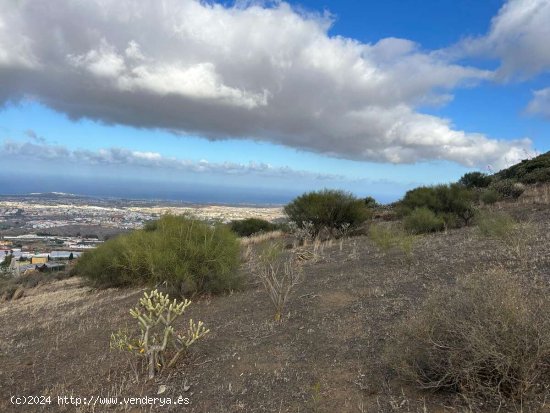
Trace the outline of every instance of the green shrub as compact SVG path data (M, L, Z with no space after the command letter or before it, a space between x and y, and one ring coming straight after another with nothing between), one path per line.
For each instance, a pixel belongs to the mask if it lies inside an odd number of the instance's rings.
M403 223L405 230L413 234L429 233L443 230L445 226L445 222L443 218L436 215L433 211L426 207L419 207L406 216Z
M369 208L376 208L380 206L380 205L376 200L376 199L370 196L366 196L368 197L364 198L365 205Z
M437 212L441 209L438 197L436 187L419 187L414 189L407 191L403 199L396 203L396 210L399 216L405 216L409 214L417 208L427 208L433 212Z
M235 220L230 223L230 227L233 232L242 237L250 236L262 232L267 232L276 230L278 228L277 225L273 224L268 221L262 219L256 218L250 218L242 220Z
M549 167L545 169L537 169L525 174L521 179L521 182L528 184L532 184L542 182L550 182L550 167Z
M397 210L400 215L405 216L411 213L418 208L427 208L436 214L442 217L446 217L445 220L451 222L451 214L453 215L466 225L468 225L474 214L473 199L473 192L462 185L458 184L452 184L450 185L439 185L431 187L421 187L408 191L403 199L398 203Z
M510 236L513 232L517 222L508 214L501 212L479 211L476 215L475 222L480 232L484 236L494 238L504 238Z
M471 172L463 175L458 182L459 184L463 185L468 188L484 188L490 185L491 181L492 181L491 177L484 173L478 172Z
M499 201L502 198L499 192L491 188L489 188L482 191L479 197L480 201L487 205L492 205Z
M75 268L77 274L86 277L96 285L106 287L150 284L154 285L161 284L174 293L184 295L199 292L220 292L239 287L240 278L238 274L239 260L239 243L236 236L227 226L221 225L210 226L204 222L187 217L166 215L146 229L134 231L109 240L93 250L85 253L78 261Z
M0 256L0 267L3 268L8 268L10 265L13 258L13 255L11 254L4 254L4 257Z
M539 285L523 277L514 277L506 273L494 271L484 274L474 275L460 279L455 287L447 286L433 292L415 314L398 325L394 340L388 347L386 359L402 378L410 381L422 388L458 392L472 404L476 401L493 402L497 405L509 399L524 401L550 385L550 303L547 299L548 287Z
M506 198L510 198L514 199L519 198L525 190L525 186L511 179L503 179L498 181L493 182L490 187L499 193L502 197Z
M296 198L292 202L285 206L284 211L288 216L297 226L301 228L308 223L312 224L315 235L324 228L335 229L340 229L344 224L349 224L350 228L354 228L365 221L370 218L372 213L363 200L357 198L350 193L338 190L330 190L327 189L319 191L306 193Z

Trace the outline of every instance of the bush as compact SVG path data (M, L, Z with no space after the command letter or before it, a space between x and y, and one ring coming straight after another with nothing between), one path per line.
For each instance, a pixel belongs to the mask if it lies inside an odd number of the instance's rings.
M187 217L166 215L153 224L149 224L147 229L134 231L109 240L91 251L85 253L77 262L75 269L76 274L89 278L95 286L102 287L138 285L156 285L161 283L172 292L183 295L204 292L220 292L238 287L240 282L238 274L239 260L239 245L236 235L223 225L210 226L203 222Z
M418 207L407 216L406 216L403 223L405 230L410 233L417 234L434 232L444 230L445 222L442 217L436 215L433 211L426 207Z
M491 181L492 181L491 177L484 173L478 172L471 172L463 175L458 182L459 184L463 185L468 188L484 188L490 185Z
M528 184L531 184L543 182L550 182L550 167L546 169L538 169L533 171L526 174L521 178L521 182Z
M411 213L418 208L426 208L430 210L441 217L444 217L451 227L455 216L461 222L468 226L474 214L473 201L473 192L462 185L458 184L452 184L450 185L439 185L432 187L421 187L408 191L403 199L399 203L397 209L400 215L405 216Z
M242 220L235 220L230 223L230 227L233 232L242 237L250 236L262 232L268 232L273 231L277 229L277 225L273 224L268 221L262 219L256 218L250 218Z
M8 268L10 265L13 258L13 255L11 254L4 254L3 258L0 254L0 268Z
M301 228L308 223L312 223L314 233L317 234L324 228L335 229L340 229L344 224L349 224L350 228L354 228L371 217L371 210L366 206L365 201L355 197L350 193L338 190L330 190L326 189L321 191L307 193L300 196L295 199L283 209L288 216L297 226Z
M480 201L487 205L492 205L499 201L501 197L500 193L495 190L491 188L487 188L489 189L486 189L482 192L481 193L479 197Z
M369 208L376 208L381 206L376 200L376 199L370 196L367 196L364 200L365 205Z
M502 179L491 184L491 188L498 192L502 197L515 199L519 198L525 190L525 186L522 184L515 181L511 179Z
M462 279L452 288L446 287L434 292L412 318L406 320L398 326L394 342L389 346L386 358L399 375L425 389L445 390L458 392L471 402L481 400L498 403L510 398L523 401L550 384L550 303L547 299L548 290L524 278L520 279L502 272L491 272L486 274L469 276Z
M480 232L483 236L502 239L508 237L513 233L516 226L516 222L510 215L500 212L481 211L476 214L475 222L477 225Z

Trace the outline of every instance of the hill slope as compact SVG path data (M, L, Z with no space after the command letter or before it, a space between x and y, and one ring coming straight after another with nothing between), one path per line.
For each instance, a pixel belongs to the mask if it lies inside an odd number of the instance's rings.
M531 184L542 182L550 182L550 151L531 159L524 160L519 163L501 171L495 174L496 179L511 179L522 183Z

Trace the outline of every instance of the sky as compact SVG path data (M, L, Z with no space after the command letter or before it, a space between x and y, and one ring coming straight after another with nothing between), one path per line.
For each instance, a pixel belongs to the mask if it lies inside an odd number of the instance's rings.
M25 0L0 0L0 194L55 191L102 196L175 199L192 202L285 203L302 192L324 188L341 189L389 203L400 198L406 190L417 186L451 182L470 170L493 172L550 149L550 10L550 0L394 0L376 1L308 0L285 2L260 1L132 0L60 0L54 3Z

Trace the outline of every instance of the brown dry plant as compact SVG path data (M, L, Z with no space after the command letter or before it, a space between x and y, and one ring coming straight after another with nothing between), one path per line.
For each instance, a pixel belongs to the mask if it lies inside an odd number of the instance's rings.
M443 287L434 292L414 315L397 326L395 337L386 354L386 359L401 378L416 383L421 389L443 390L457 392L472 405L480 401L497 405L510 401L522 403L547 391L550 380L550 303L547 298L548 288L534 281L514 276L502 270L493 270L487 273L471 275L460 279L454 287Z
M274 307L275 313L274 317L276 321L281 321L283 311L291 293L300 280L302 272L301 266L294 255L283 257L283 251L280 244L275 243L264 249L259 258L259 266L257 273Z

